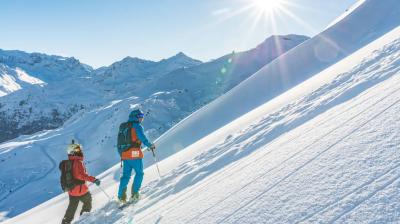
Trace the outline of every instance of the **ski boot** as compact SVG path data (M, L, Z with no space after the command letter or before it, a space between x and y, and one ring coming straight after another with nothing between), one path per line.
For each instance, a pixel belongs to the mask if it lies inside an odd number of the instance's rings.
M118 197L118 201L123 204L127 203L127 197L126 190L125 190L122 195L121 197Z
M130 202L133 203L135 203L139 201L140 197L140 196L139 192L133 192L131 196Z

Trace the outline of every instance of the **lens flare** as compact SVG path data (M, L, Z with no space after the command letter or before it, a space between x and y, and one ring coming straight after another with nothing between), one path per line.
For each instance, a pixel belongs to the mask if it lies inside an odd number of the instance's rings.
M256 9L263 13L268 14L270 14L274 12L275 11L279 10L282 6L283 1L281 0L254 0L253 5Z

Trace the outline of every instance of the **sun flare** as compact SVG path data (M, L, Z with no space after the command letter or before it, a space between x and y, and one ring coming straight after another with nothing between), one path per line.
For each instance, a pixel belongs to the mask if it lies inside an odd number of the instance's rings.
M254 0L253 5L256 9L262 13L269 14L273 13L275 11L279 10L282 6L283 0Z

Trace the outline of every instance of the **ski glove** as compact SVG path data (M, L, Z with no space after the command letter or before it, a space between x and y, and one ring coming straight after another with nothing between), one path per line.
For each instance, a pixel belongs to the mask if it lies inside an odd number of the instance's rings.
M101 181L99 179L95 179L94 183L98 186L100 185Z
M156 148L155 144L152 144L150 148L151 150L155 150Z

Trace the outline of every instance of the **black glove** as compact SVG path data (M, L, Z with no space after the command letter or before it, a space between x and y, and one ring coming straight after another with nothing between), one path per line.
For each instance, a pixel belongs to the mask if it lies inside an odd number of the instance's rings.
M99 186L101 182L99 179L95 179L94 184L97 184L95 185Z
M150 148L151 150L155 150L156 148L155 144L152 144Z

